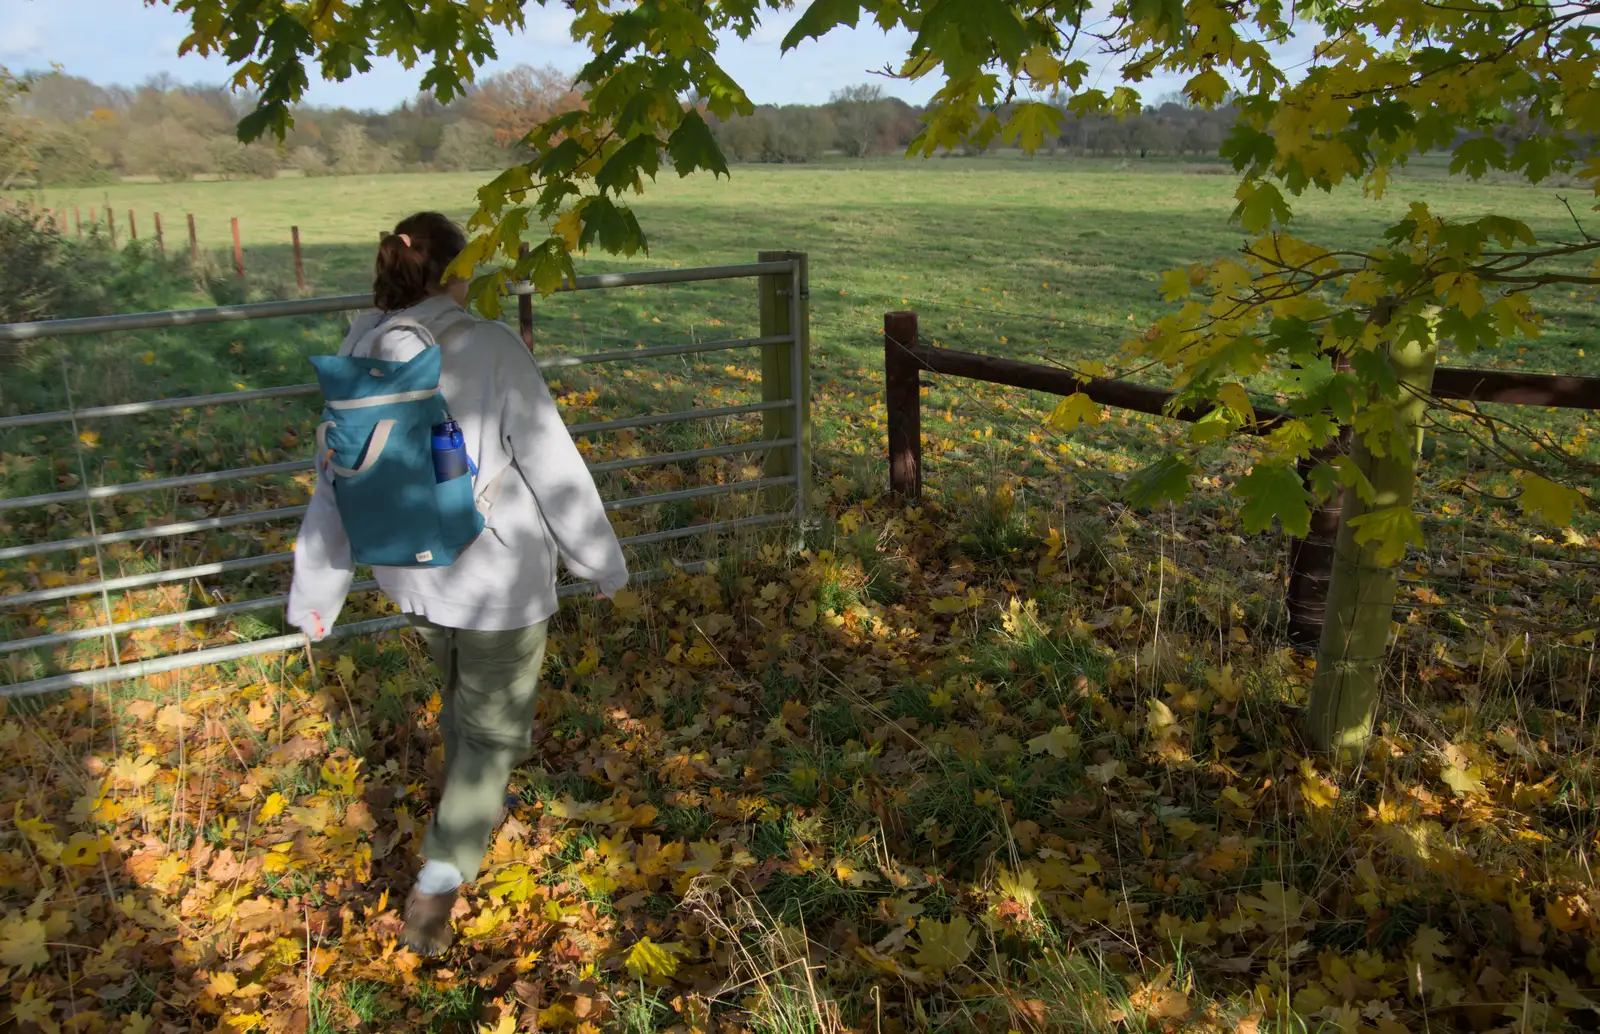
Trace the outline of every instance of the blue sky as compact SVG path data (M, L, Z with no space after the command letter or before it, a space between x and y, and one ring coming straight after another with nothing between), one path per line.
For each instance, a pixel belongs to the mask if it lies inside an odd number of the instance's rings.
M136 0L0 0L0 61L15 71L46 68L58 61L66 72L106 84L132 85L163 71L182 81L215 83L227 80L229 68L220 58L177 57L177 48L187 32L187 21L164 6L149 7ZM938 86L932 76L920 83L895 82L870 74L904 55L911 36L903 31L886 35L874 26L836 31L821 41L811 41L784 57L778 44L797 15L775 18L747 42L729 37L720 52L724 66L758 103L821 103L840 86L871 81L882 85L886 92L914 103L924 102ZM526 63L575 70L586 60L588 51L570 42L565 8L528 5L528 31L499 41L500 59L491 67ZM383 62L367 74L342 83L313 82L308 99L315 104L386 110L415 93L422 70L407 71L394 62ZM1147 101L1179 87L1179 80L1140 84ZM1116 85L1116 72L1107 69L1102 86Z

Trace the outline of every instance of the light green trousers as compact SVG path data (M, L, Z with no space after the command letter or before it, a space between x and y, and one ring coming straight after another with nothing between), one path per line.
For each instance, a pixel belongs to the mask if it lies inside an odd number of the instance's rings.
M547 623L504 632L480 632L442 627L414 616L407 616L429 648L442 676L440 726L444 749L444 791L421 848L425 858L454 864L468 883L475 880L492 837L514 767L524 759L530 747L539 677L547 642Z

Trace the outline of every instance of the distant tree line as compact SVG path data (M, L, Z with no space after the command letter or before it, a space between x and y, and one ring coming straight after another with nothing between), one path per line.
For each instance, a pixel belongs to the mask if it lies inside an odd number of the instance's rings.
M221 87L187 85L161 75L133 88L102 86L58 72L16 76L21 92L0 91L0 175L15 184L88 184L137 175L172 182L199 177L234 179L272 177L287 169L309 176L437 170L460 171L494 169L523 156L521 142L529 130L551 114L582 105L581 94L569 77L554 69L522 66L484 78L467 95L445 105L426 93L383 113L336 108L304 108L296 112L295 125L283 142L240 145L233 128L254 100ZM708 118L725 155L733 162L802 163L837 155L855 158L902 152L921 129L922 109L884 94L878 86L854 86L837 91L825 105L759 106L751 115L727 120ZM1060 137L1047 143L1046 151L1091 156L1215 155L1234 120L1231 109L1203 110L1173 100L1122 119L1076 116L1063 107Z

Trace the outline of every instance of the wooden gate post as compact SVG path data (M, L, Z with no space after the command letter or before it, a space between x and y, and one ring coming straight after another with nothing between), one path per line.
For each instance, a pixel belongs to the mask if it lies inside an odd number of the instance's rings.
M291 227L292 243L294 266L298 291L305 292L307 288L303 266L301 239L298 225Z
M245 269L239 223L238 217L232 217L231 223L233 242L233 254L236 277L242 283L245 278Z
M160 212L156 212L153 217L154 219L155 239L158 247L158 251L163 257L165 256L164 239Z
M190 245L191 247L191 264L198 268L200 261L200 255L198 245L195 219L192 213L187 213L187 221Z
M915 312L887 312L884 317L885 381L890 491L908 501L920 498L922 487L922 440L920 416L920 366L910 350L918 344L918 318Z
M762 276L757 280L761 337L794 336L791 342L762 346L762 397L765 402L794 400L794 407L766 411L763 416L765 441L793 438L799 445L770 450L765 454L764 477L800 476L797 489L803 500L811 451L809 281L808 256L804 252L763 251L757 256L760 262L793 261L797 266L796 274L782 273ZM794 376L797 352L800 375L798 384ZM770 499L781 495L781 489L768 495ZM802 457L797 470L796 456Z
M524 344L531 352L533 348L533 300L531 294L520 294L518 298L518 323L520 336ZM529 251L529 245L524 242L519 245L519 261L527 256Z

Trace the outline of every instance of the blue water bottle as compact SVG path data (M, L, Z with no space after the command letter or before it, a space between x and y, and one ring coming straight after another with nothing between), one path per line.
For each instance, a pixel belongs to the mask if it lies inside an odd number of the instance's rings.
M442 483L476 471L475 466L468 455L461 429L455 420L448 420L432 428L432 456L437 482Z

